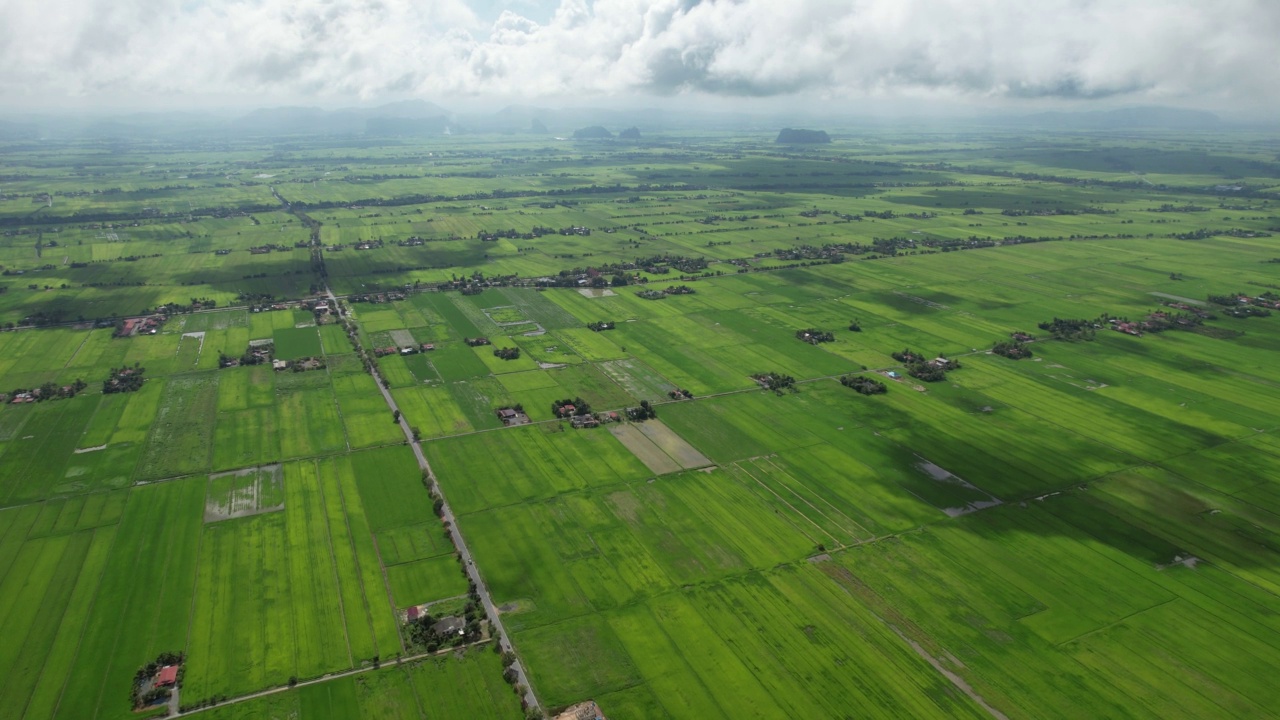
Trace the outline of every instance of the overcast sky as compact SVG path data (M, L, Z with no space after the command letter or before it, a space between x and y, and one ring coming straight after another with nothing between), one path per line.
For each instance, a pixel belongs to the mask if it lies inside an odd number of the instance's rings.
M717 101L710 106L783 103L814 97L836 107L903 104L992 109L1162 104L1259 114L1280 109L1280 0L626 0L0 0L0 105L9 110L60 106L174 108L227 104L242 107L305 103L330 107L418 97L449 107L487 101L595 104Z

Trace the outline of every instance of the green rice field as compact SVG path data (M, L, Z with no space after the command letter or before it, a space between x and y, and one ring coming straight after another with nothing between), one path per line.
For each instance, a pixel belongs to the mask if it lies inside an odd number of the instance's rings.
M863 129L835 132L833 144L782 149L766 134L656 132L629 146L462 133L443 139L231 141L218 152L159 140L98 148L54 138L33 147L2 140L7 174L0 191L0 577L0 716L18 719L161 717L164 707L132 710L133 675L163 652L184 654L178 705L209 718L537 718L592 699L608 718L1267 718L1279 707L1280 635L1280 171L1271 138L1239 130L1209 134L1137 130L1125 137L999 131L938 134ZM426 653L407 612L485 613L481 594L496 609L469 646ZM269 340L276 359L322 358L325 366L297 373L237 359ZM517 659L542 710L526 710L503 669ZM564 402L600 415L599 428L557 413ZM116 337L138 316L155 317L157 332ZM514 649L502 656L498 621Z

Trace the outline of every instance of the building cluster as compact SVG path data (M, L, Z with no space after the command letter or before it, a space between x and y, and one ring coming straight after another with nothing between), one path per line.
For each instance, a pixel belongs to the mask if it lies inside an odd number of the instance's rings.
M388 346L373 349L375 357L383 357L393 355L407 356L435 350L434 344L430 343L422 343L417 345L395 346Z
M117 324L113 337L129 337L137 335L153 335L157 334L164 318L157 316L147 316L149 317L132 318L126 319Z

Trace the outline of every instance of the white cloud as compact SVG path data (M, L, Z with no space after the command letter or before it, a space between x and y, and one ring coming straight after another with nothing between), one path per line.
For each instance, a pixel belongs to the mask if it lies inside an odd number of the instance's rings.
M948 0L595 0L564 0L545 24L506 11L489 27L461 0L49 0L0 0L0 98L19 105L24 97L60 95L99 99L118 92L140 97L240 96L260 103L278 97L323 99L414 94L433 98L466 95L540 96L719 95L764 96L807 92L832 98L918 96L982 99L1122 97L1168 101L1274 104L1280 95L1280 66L1274 62L1273 47L1280 34L1280 4L1270 0Z

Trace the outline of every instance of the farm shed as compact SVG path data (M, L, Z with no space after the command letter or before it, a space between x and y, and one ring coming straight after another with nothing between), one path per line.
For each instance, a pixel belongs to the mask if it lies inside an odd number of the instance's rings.
M169 665L161 668L155 676L154 687L158 688L165 687L169 687L175 685L177 680L178 667L174 665Z

